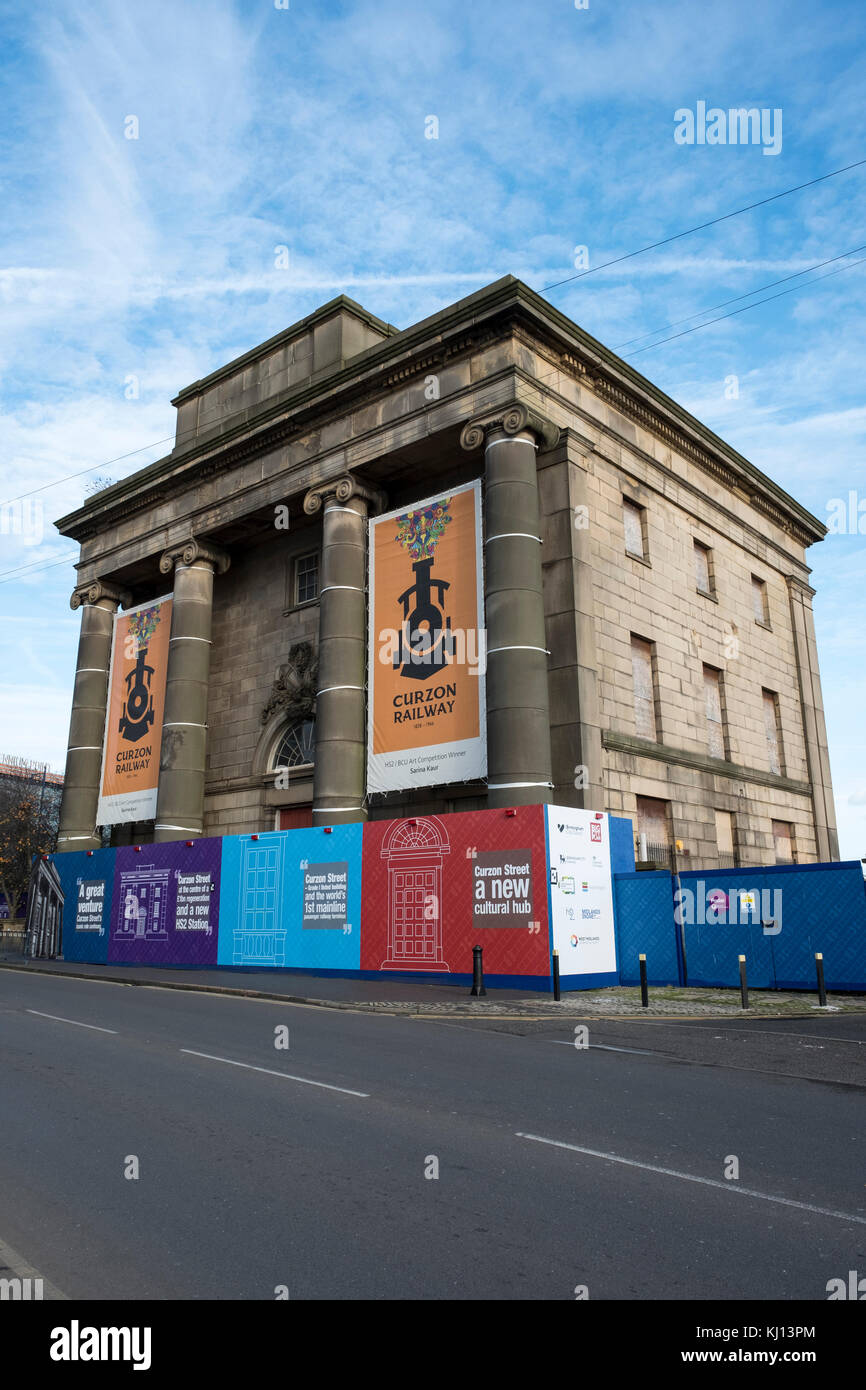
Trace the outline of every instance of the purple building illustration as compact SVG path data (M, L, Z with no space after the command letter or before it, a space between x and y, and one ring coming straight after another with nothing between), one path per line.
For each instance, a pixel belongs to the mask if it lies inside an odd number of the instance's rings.
M169 868L158 868L152 864L144 864L136 869L120 872L120 889L121 914L115 935L117 939L147 941L166 941L168 937L166 913L170 872Z

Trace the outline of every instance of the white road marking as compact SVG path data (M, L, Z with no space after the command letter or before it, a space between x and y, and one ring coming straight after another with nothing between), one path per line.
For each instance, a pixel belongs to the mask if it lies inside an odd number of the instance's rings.
M31 1009L25 1009L26 1012L42 1017L90 1029L96 1031L117 1035L117 1030L115 1030L57 1016Z
M516 1132L516 1137L568 1150L592 1157L708 1186L733 1193L791 1207L815 1214L819 1214L859 1224L866 1225L866 1217L860 1216L761 1192L740 1186L737 1182L727 1182L711 1179L624 1157L522 1132Z
M362 1092L269 1069L188 1049L179 1049L182 1053L239 1067L290 1080L363 1098L369 1098L369 1093Z
M588 1047L598 1050L605 1050L615 1052L629 1053L634 1055L665 1056L665 1054L655 1051L628 1048L597 1044L588 1044ZM571 1047L576 1046L573 1042L561 1040L551 1040L557 1045L563 1045ZM580 1047L575 1050L583 1050Z

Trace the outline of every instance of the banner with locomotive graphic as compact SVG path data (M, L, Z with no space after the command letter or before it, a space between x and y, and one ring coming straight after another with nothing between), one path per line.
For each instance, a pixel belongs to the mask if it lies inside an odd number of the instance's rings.
M155 816L172 607L171 595L115 615L97 824L111 825L151 819Z
M370 602L369 607L367 791L380 792L438 785L486 776L485 680L486 646L484 627L480 481L476 481L369 521Z

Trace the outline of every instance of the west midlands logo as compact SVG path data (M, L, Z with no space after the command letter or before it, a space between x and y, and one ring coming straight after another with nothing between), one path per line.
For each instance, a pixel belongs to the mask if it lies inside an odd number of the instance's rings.
M118 727L124 741L136 743L147 735L155 717L151 687L154 667L147 663L148 645L160 620L159 604L130 616L128 628L128 639L135 642L137 649L135 665L125 676L126 694Z

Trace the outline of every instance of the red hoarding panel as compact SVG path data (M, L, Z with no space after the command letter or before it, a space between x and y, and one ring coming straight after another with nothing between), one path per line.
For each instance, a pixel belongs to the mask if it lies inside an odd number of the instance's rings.
M491 810L370 823L364 826L361 970L471 974L473 945L484 947L484 968L487 975L546 976L550 975L547 905L547 875L543 808L519 807L514 814Z

